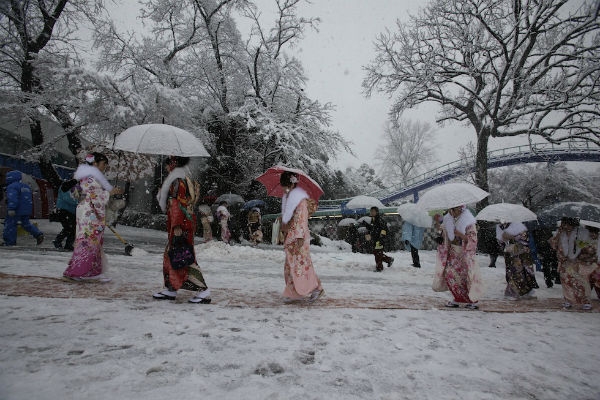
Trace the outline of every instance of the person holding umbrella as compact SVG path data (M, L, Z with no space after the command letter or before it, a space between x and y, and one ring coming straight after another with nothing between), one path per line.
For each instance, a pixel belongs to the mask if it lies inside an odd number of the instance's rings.
M502 222L496 226L496 238L503 249L506 268L505 276L507 284L504 295L510 300L529 299L534 298L535 289L539 288L535 278L535 273L533 265L533 259L530 252L528 236L528 231L525 225L520 222Z
M284 171L280 177L280 184L285 193L282 198L282 231L285 235L284 247L285 255L284 273L285 285L283 296L287 301L305 299L311 302L316 300L323 295L324 291L320 281L314 269L310 254L310 233L308 225L309 209L309 196L305 190L298 186L299 177L291 171Z
M438 246L438 256L436 262L436 269L432 286L435 291L442 291L449 290L453 296L453 300L446 303L446 307L455 308L459 307L459 303L466 303L466 308L473 309L478 309L478 301L483 293L483 284L476 255L477 247L477 240L476 219L465 206L451 207L443 219L442 228L443 243Z
M581 252L589 246L591 249L591 241L589 235L589 231L580 226L579 219L571 217L562 217L560 225L555 235L550 241L551 246L556 250L559 264L558 269L560 276L564 300L563 308L568 309L575 305L579 306L585 310L591 309L589 276L585 274L585 265L587 260L585 259L586 251ZM599 242L595 241L596 247Z
M418 250L421 248L424 236L424 228L416 226L408 221L404 221L402 227L402 239L405 244L407 250L410 250L413 263L412 266L416 268L421 268L419 255Z
M163 183L157 195L157 199L161 208L167 215L167 226L168 240L163 257L163 275L165 289L157 293L153 294L153 298L159 300L175 300L178 289L184 289L197 292L195 296L188 300L191 303L210 304L210 290L205 282L203 275L197 263L194 248L194 236L196 229L196 216L194 212L194 198L198 198L197 193L193 193L194 189L190 185L188 163L190 157L170 156L165 163L169 174ZM177 249L185 249L192 255L184 262L180 262L181 258L176 253Z

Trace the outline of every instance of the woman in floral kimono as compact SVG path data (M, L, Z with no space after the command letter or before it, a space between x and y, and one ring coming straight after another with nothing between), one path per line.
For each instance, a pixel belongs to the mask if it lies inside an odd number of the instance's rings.
M297 186L298 178L294 173L286 171L281 174L280 185L286 190L282 200L282 231L285 235L284 248L285 254L284 277L285 281L284 298L288 301L305 299L312 302L322 296L324 292L320 281L315 272L310 255L310 234L308 225L309 209L309 197L305 190Z
M583 265L581 266L580 271L586 281L588 281L590 286L591 291L595 291L597 295L600 299L600 229L595 226L590 226L586 225L587 235L588 238L585 242L581 243L582 248L579 259ZM586 223L582 220L582 224Z
M443 241L438 247L435 275L432 287L434 291L444 291L449 290L453 296L453 300L446 303L446 307L454 308L459 307L459 303L466 303L465 307L471 309L478 309L477 303L483 293L483 284L476 256L477 244L477 236L476 221L473 215L463 206L459 206L450 209L443 219L442 228Z
M159 300L175 300L178 290L183 289L197 292L193 298L187 300L191 303L209 304L211 302L210 291L205 282L201 271L195 259L194 246L194 235L196 231L196 216L194 210L193 197L197 198L198 194L191 193L195 188L189 187L186 177L190 175L187 165L189 158L172 156L166 160L166 167L169 173L157 195L157 199L163 212L167 212L167 226L168 240L163 257L163 275L165 289L157 293L153 294L153 298ZM182 243L187 246L194 255L194 260L191 264L178 269L173 268L169 254L169 250Z
M533 261L530 251L528 237L528 232L526 226L520 222L514 222L512 223L501 223L496 226L496 238L503 249L506 268L505 275L507 284L504 295L511 300L517 300L521 298L528 299L534 298L535 289L539 288L535 276Z
M76 236L73 254L67 268L62 274L66 279L77 281L92 281L107 282L111 280L106 275L106 259L102 248L105 224L105 207L109 200L111 195L124 192L119 188L114 188L107 180L103 174L108 164L108 159L104 154L98 153L87 154L84 164L79 165L74 174L74 179L79 180L79 203L76 209Z
M563 306L566 310L574 305L578 305L585 310L591 309L590 294L590 275L594 269L593 245L598 246L597 239L594 244L590 239L589 230L579 226L579 219L563 217L561 220L561 224L555 235L550 241L551 246L556 250L559 264L558 269L560 276L564 300Z

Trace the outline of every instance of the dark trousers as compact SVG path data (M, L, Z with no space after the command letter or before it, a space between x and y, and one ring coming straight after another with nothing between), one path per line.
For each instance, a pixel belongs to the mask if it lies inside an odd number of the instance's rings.
M62 241L65 240L64 249L72 249L74 244L75 239L76 219L75 213L74 214L62 209L57 210L58 219L61 224L63 228L56 237L54 241L55 246L62 245Z
M410 246L411 255L414 267L418 268L422 267L420 265L420 260L418 252L418 249L411 245Z
M380 250L373 250L373 253L375 257L376 267L377 270L383 270L383 262L390 263L392 258L386 255L385 256L383 249L378 249Z

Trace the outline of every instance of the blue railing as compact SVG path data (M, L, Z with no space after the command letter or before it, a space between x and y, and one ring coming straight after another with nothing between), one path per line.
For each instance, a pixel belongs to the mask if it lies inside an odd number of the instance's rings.
M600 162L600 148L593 143L581 141L571 141L559 145L548 143L540 143L510 147L488 152L488 169L524 163L568 161L577 161ZM416 198L418 192L456 177L470 173L474 171L474 162L462 159L435 168L408 180L400 187L383 189L367 194L379 199L382 203L386 204L404 197L412 196ZM350 198L330 200L320 200L319 209L333 209L340 208L341 204L350 200Z

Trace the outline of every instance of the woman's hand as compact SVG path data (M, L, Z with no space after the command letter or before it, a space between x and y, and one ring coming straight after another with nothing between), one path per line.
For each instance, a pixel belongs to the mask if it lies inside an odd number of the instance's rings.
M462 241L466 241L467 240L467 236L464 234L455 229L454 234L455 232L455 236L459 237Z

